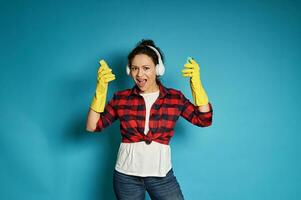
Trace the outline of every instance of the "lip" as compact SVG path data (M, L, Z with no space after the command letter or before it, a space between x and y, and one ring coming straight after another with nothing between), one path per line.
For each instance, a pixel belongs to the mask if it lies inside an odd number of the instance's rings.
M148 79L140 78L136 78L137 81L143 81Z
M136 82L139 87L144 87L148 80L143 78L136 78ZM144 81L145 81L145 82ZM144 83L143 82L144 82Z

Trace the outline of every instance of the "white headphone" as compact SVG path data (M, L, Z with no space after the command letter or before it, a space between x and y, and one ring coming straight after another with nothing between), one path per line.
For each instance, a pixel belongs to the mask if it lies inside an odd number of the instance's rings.
M156 75L158 76L162 76L164 74L165 70L165 68L161 58L160 54L156 48L152 46L146 45L148 47L154 50L158 57L158 64L156 66ZM128 75L130 75L130 68L127 64L126 69L127 76Z

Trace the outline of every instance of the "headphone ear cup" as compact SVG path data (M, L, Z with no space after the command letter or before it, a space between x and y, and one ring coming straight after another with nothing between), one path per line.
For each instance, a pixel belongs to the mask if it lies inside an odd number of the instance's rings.
M126 67L126 74L129 75L130 75L130 69L128 65Z
M156 67L156 75L158 76L162 76L164 74L165 70L165 68L163 64L157 64Z
M156 75L159 76L160 76L160 65L158 63L156 66Z

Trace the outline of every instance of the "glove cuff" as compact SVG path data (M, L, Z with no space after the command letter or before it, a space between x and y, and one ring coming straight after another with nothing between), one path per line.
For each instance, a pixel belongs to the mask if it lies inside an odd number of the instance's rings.
M201 87L199 88L195 91L196 90L192 90L192 95L196 106L203 106L208 104L209 102L208 97L204 89L202 88L204 87Z
M99 85L97 85L97 88L94 95L93 99L91 103L90 108L96 112L101 113L104 111L105 103L106 103L107 89L108 88L107 85L102 87Z

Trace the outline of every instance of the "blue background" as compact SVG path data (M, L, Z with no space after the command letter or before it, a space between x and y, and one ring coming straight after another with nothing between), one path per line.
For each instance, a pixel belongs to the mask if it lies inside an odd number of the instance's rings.
M141 38L152 38L166 55L166 74L161 80L166 86L181 90L187 98L192 99L188 79L183 78L180 73L187 56L192 56L200 63L202 80L210 100L214 107L213 126L206 128L195 127L181 118L176 126L175 135L171 142L174 170L186 199L227 200L301 200L300 151L300 94L301 6L300 1L185 1L59 1L15 1L1 1L0 10L0 55L1 61L0 138L0 199L7 200L25 199L34 200L74 200L113 199L112 175L120 138L118 121L99 134L91 134L85 131L86 115L94 93L98 63L101 58L105 58L118 78L109 85L108 99L114 92L133 86L133 82L125 73L127 54Z

